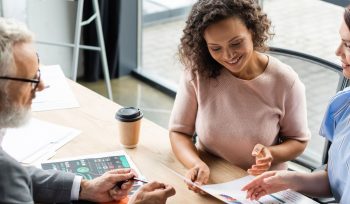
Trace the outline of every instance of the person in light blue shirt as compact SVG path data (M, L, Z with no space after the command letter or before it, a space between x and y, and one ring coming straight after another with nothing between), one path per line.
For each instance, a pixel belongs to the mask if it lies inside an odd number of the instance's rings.
M306 173L287 171L274 171L266 172L256 178L241 189L247 191L247 198L256 200L265 195L287 189L291 189L308 195L314 197L334 197L336 201L342 204L350 203L350 86L342 91L338 92L331 100L320 128L320 135L328 139L332 144L329 150L329 157L327 169L323 171L319 171L311 173ZM350 5L345 8L344 17L339 32L342 41L336 51L336 55L340 58L343 70L343 75L350 80Z
M332 144L329 150L328 173L328 177L331 188L332 193L335 199L340 201L343 203L350 202L350 150L350 86L337 94L331 101L327 111L321 127L320 134L328 139Z

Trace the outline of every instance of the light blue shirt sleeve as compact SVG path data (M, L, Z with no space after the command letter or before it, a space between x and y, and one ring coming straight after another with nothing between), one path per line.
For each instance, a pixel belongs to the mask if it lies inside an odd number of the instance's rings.
M350 182L347 182L347 184L342 195L340 202L340 204L345 204L349 203L350 199Z
M349 106L350 100L349 102L350 96L350 86L342 91L338 92L331 100L326 110L320 129L319 134L324 137L328 139L329 141L333 141L334 134L337 124L344 114L346 114L344 110L345 109Z
M78 200L79 198L79 194L80 186L82 178L81 176L75 176L72 187L71 194L71 200Z

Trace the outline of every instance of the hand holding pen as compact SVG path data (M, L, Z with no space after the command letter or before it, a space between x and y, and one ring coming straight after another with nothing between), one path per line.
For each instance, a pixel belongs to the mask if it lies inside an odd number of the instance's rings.
M80 187L81 190L79 194L79 199L92 201L97 202L103 202L118 201L126 197L131 189L133 184L133 180L132 182L131 179L136 177L136 173L135 173L130 169L115 169L117 170L112 170L105 173L103 175L92 180L88 180L82 179ZM127 179L131 181L123 182L120 188L115 188L116 184L121 181L126 181Z
M138 181L136 182L141 182L146 185L143 185L131 198L130 196L129 204L144 203L154 203L165 204L167 199L168 198L172 196L176 193L175 189L171 186L166 184L155 181L149 183L148 181L135 177L131 177L133 178L122 181L117 182L114 188L117 189L123 189L125 184L128 183Z
M82 179L80 187L79 200L87 200L95 202L104 202L119 201L125 198L128 194L132 187L134 181L138 180L145 183L147 182L136 177L136 173L129 169L117 169L104 173L103 175L92 180L88 180ZM140 203L156 203L165 204L167 198L175 194L175 189L169 185L157 182L154 181L143 186L130 198L129 204Z
M125 183L129 182L130 181L135 182L133 181L138 181L143 183L145 184L149 182L145 180L140 178L134 177L133 177L130 179L119 181L118 181L114 187L115 188L117 188L122 189L122 185Z

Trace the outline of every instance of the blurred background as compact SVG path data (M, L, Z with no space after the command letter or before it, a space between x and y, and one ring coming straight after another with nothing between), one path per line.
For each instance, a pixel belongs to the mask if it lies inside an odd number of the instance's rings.
M195 0L51 0L2 0L0 4L1 15L5 17L17 18L26 23L36 36L36 45L43 64L59 64L67 77L98 93L107 97L124 106L135 106L140 108L146 117L163 127L167 128L180 74L184 67L179 62L177 55L177 50L185 23L186 18ZM341 76L340 62L334 53L340 41L338 33L344 6L350 3L348 0L331 0L327 1L315 0L261 0L257 1L271 20L276 36L268 43L271 47L270 54L290 65L296 70L306 87L309 125L312 133L312 139L308 148L295 162L308 169L316 168L327 161L327 149L330 144L318 135L319 127L329 100L335 93L348 85L348 81ZM93 17L97 13L93 3L98 1L98 11L101 21L101 29L96 25ZM101 49L105 50L106 58L105 65L101 56ZM102 47L99 36L103 36L104 42ZM105 79L107 71L109 76ZM82 27L79 22L84 22Z

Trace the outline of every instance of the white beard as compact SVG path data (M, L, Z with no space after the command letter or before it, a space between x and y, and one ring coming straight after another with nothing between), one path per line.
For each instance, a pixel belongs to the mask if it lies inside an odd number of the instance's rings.
M22 106L23 107L19 107L10 103L8 99L7 95L2 92L0 94L1 95L0 100L0 108L1 106L0 113L0 128L12 128L21 126L28 122L31 117L31 108Z

